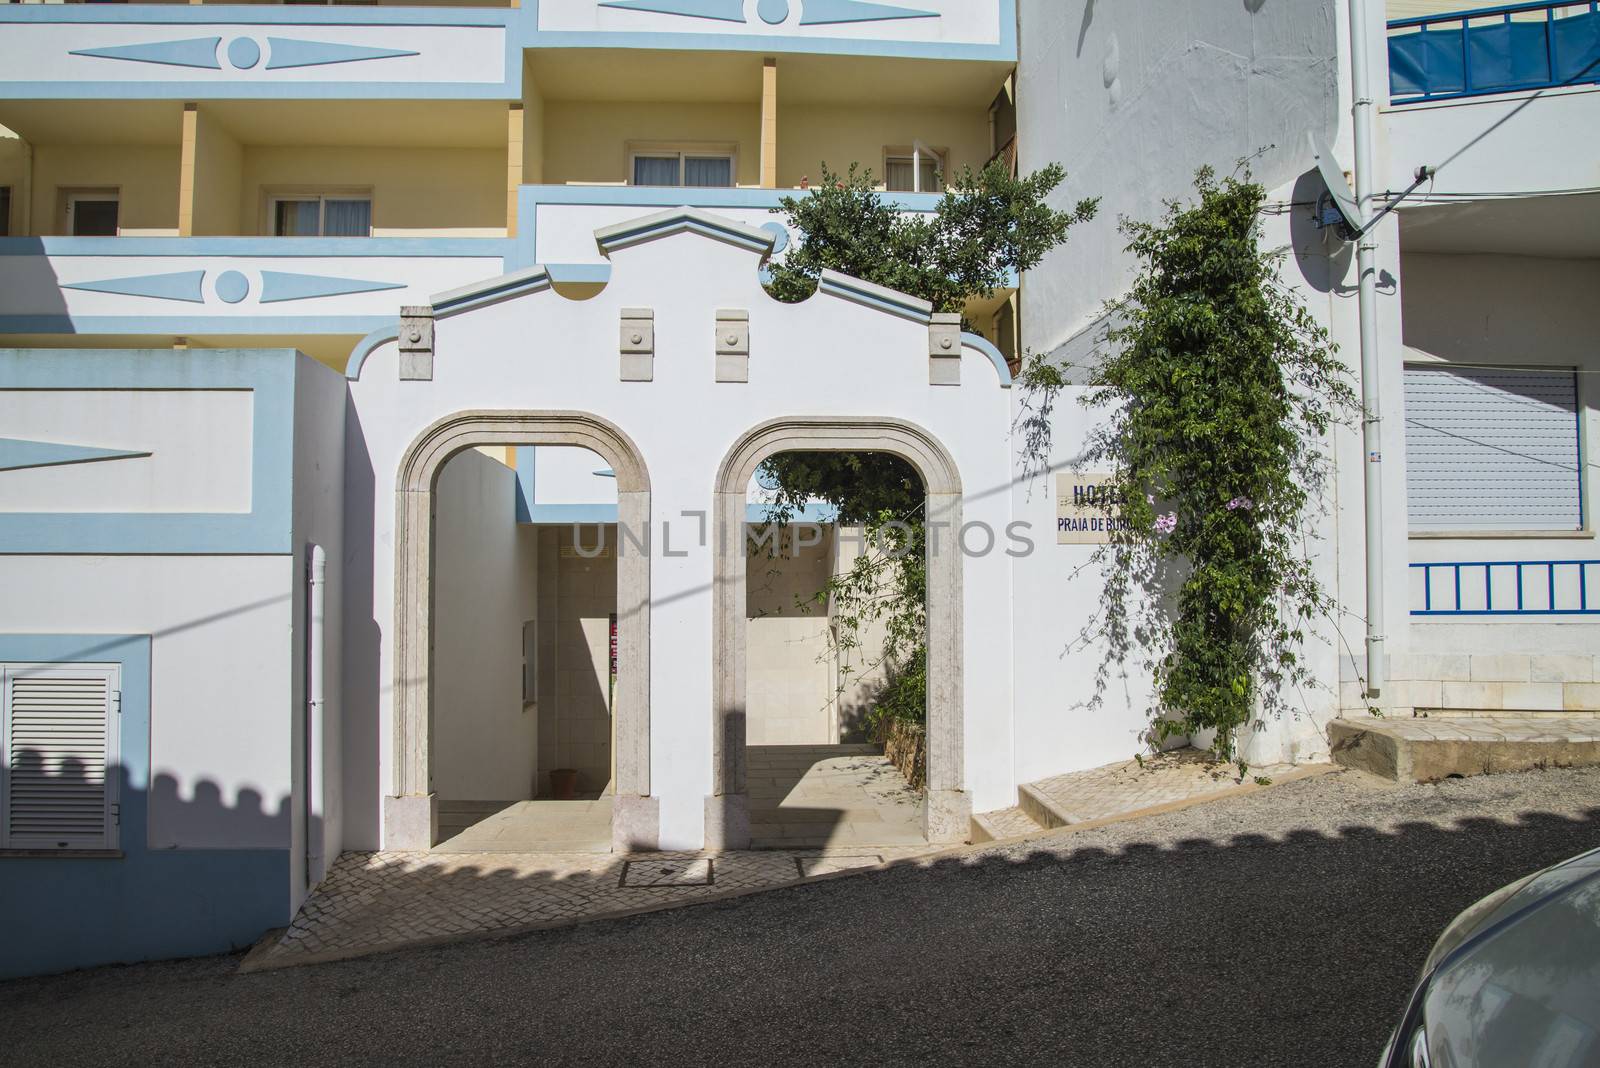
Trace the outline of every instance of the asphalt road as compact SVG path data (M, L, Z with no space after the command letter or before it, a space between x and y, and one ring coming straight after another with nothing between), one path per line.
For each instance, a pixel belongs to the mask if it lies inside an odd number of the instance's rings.
M1345 772L1162 816L984 853L928 871L894 870L577 929L237 977L237 956L107 969L0 984L0 1060L8 1065L121 1064L617 1064L1036 1063L1131 1066L1372 1065L1434 937L1456 912L1518 875L1600 844L1600 768L1452 781L1436 786L1387 788Z

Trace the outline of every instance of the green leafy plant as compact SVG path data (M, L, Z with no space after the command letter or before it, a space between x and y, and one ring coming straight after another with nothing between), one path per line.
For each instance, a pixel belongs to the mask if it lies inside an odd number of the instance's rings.
M1121 222L1140 268L1128 295L1106 306L1108 326L1099 361L1090 371L1083 404L1108 416L1091 437L1081 461L1112 473L1111 490L1127 523L1100 552L1108 570L1099 630L1106 643L1099 693L1115 666L1137 657L1152 674L1155 690L1154 733L1157 740L1212 730L1218 755L1233 760L1239 731L1257 714L1285 711L1284 689L1313 682L1300 653L1310 623L1332 607L1305 553L1313 533L1307 520L1327 478L1325 438L1334 423L1355 411L1355 395L1330 339L1280 279L1281 253L1262 249L1259 216L1266 193L1242 163L1238 174L1219 179L1209 167L1196 172L1194 201L1170 204L1159 222ZM1047 389L1059 387L1059 370L1030 367L1025 377Z
M872 172L853 164L843 176L822 165L822 179L806 194L784 198L777 210L802 237L783 259L770 265L769 291L780 300L797 302L813 294L822 269L831 269L929 301L937 312L960 312L972 298L988 298L1066 239L1069 228L1094 216L1098 201L1083 199L1070 211L1056 211L1046 201L1066 176L1058 164L1019 178L997 161L976 172L967 167L956 175L931 217L906 214L876 190ZM793 452L776 455L764 465L763 478L778 488L769 519L785 524L810 500L823 500L837 509L839 525L862 527L865 548L848 569L799 605L804 610L827 610L834 620L830 653L860 649L869 627L882 632L882 654L861 665L861 674L883 666L887 677L868 712L866 727L875 736L888 721L924 722L926 702L924 487L911 464L890 454ZM839 690L848 685L848 672L841 671Z
M853 163L843 176L822 165L822 179L806 194L782 198L777 209L804 238L781 260L772 264L768 289L777 299L794 302L812 295L822 269L830 269L927 300L940 312L960 312L970 298L989 298L1019 272L1034 268L1047 252L1064 241L1071 226L1095 217L1098 200L1085 198L1067 213L1050 208L1046 198L1065 180L1065 171L1055 163L1020 178L998 160L979 171L962 168L930 217L903 212L876 190L872 172Z

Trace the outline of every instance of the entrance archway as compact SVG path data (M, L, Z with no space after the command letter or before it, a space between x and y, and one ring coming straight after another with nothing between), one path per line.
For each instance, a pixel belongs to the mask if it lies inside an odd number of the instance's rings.
M395 548L394 794L386 799L385 838L391 849L427 849L434 843L438 816L431 774L430 745L434 720L432 646L435 493L441 469L451 457L473 446L518 445L578 446L596 452L609 463L617 479L618 524L625 529L649 530L650 487L647 469L637 447L618 426L583 412L474 410L455 413L433 423L407 448L398 470ZM650 711L649 674L649 557L619 538L617 566L617 653L627 670L619 673L615 709L615 795L611 841L616 852L656 848L659 841L659 811L651 795L649 737Z
M962 652L962 560L956 534L961 528L961 480L953 458L931 434L910 422L891 419L832 417L783 417L760 424L743 435L721 463L714 489L715 561L713 605L713 789L706 806L706 840L709 848L736 849L749 846L750 831L746 757L746 494L750 481L764 460L783 451L884 452L901 457L918 469L927 495L927 643L928 647L927 778L924 823L929 842L963 842L969 830L971 805L964 788L964 708Z

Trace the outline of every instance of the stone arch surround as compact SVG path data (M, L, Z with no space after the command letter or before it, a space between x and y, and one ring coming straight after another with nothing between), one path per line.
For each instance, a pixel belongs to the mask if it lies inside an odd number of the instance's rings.
M447 415L427 427L405 451L397 475L395 540L394 793L386 799L385 824L388 849L428 849L438 820L431 782L430 749L433 714L431 635L434 490L445 462L465 449L486 445L564 445L587 448L607 460L617 477L618 523L635 530L649 529L651 484L640 450L618 426L598 416L576 411L468 410ZM629 551L625 543L618 547L618 653L623 662L636 666L619 679L616 700L616 791L612 829L613 847L618 852L656 848L659 840L659 802L650 796L650 562L647 552Z
M722 462L714 487L715 565L713 613L713 791L706 805L706 840L708 848L744 848L750 840L745 744L746 730L745 522L747 486L762 461L783 451L862 451L891 453L911 463L921 475L927 497L926 518L949 535L928 538L928 643L927 780L924 825L929 842L961 842L968 834L972 804L964 786L964 688L962 618L962 555L954 533L962 528L962 489L959 471L949 452L931 433L910 422L891 418L781 417L758 424L741 437Z

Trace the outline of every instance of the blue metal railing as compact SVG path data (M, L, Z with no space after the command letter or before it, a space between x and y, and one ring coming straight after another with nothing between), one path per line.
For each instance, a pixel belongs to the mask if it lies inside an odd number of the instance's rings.
M1423 608L1410 611L1415 616L1504 615L1577 615L1600 614L1600 603L1589 597L1590 567L1600 576L1600 560L1423 562L1410 564L1411 569L1421 569L1423 576ZM1448 572L1449 607L1435 607L1434 571ZM1463 607L1463 579L1474 584L1481 578L1482 607ZM1505 591L1500 607L1496 607L1497 574L1511 579L1516 607L1507 606L1513 593ZM1475 584L1468 587L1474 604L1478 590Z
M1515 91L1600 82L1600 3L1595 0L1525 3L1395 20L1387 22L1391 101L1398 104L1443 100Z

